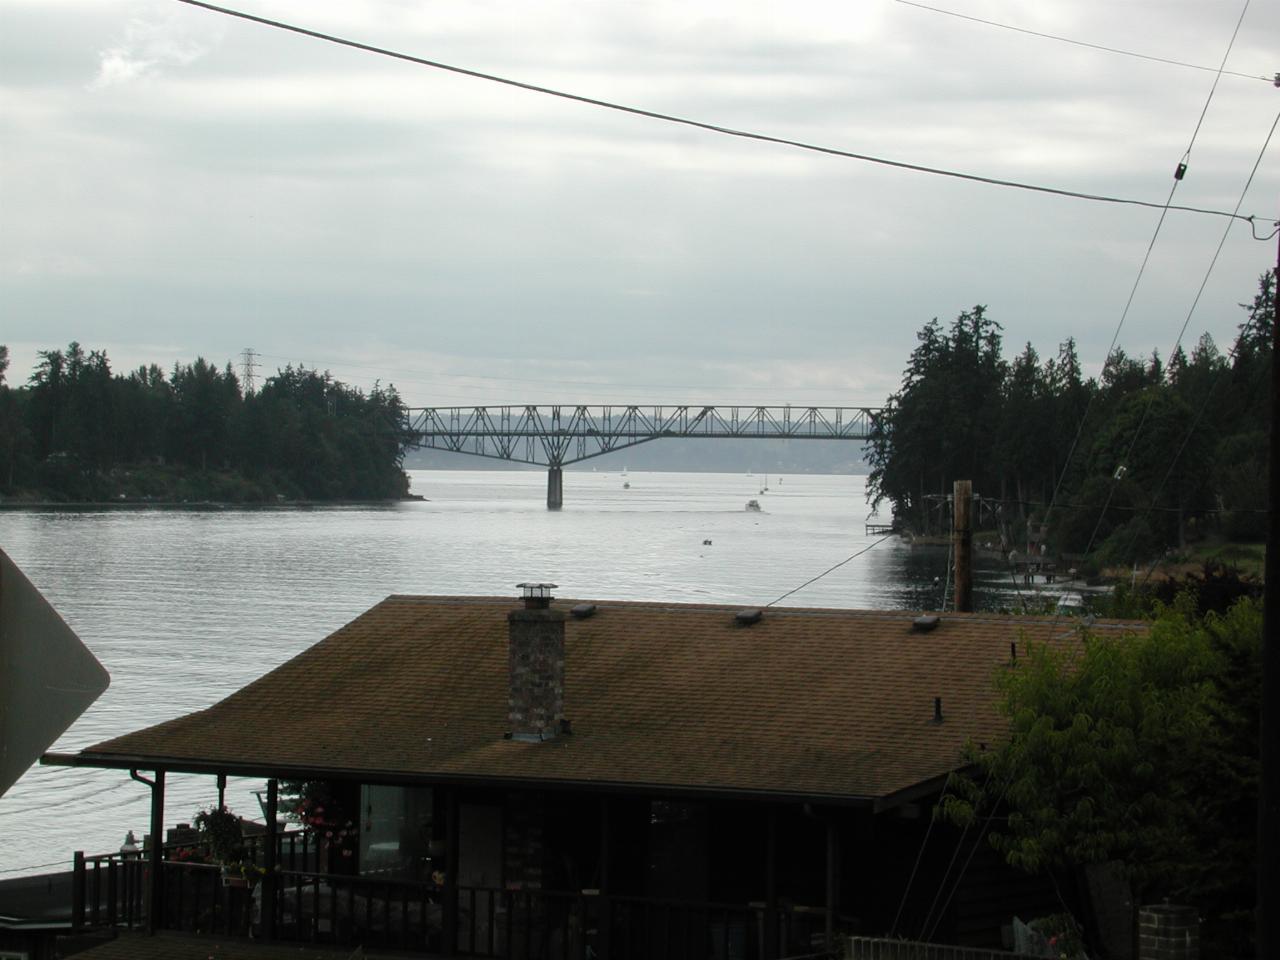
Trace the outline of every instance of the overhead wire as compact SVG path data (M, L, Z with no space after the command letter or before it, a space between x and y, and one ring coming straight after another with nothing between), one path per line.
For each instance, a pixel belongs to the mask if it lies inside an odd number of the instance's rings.
M69 862L66 859L62 860L38 864L33 864L19 867L5 868L0 868L0 874L9 874L42 869L57 866L69 866Z
M1213 73L1215 68L1176 59L1150 55L1124 49L1016 26L1010 24L966 14L909 0L895 0L900 4L951 17L1041 38L1143 60ZM1280 86L1276 77L1232 71L1221 71L1227 75L1247 79L1258 80Z
M971 818L965 825L957 842L934 897L925 915L921 930L922 939L927 941L927 935L926 931L930 929L930 921L933 916L936 907L949 878L965 839L974 822ZM992 771L988 768L987 777L979 791L979 796L984 795L992 776Z
M1243 6L1221 62L1215 75L1214 80L1194 129L1186 152L1183 158L1184 162L1189 159L1192 147L1198 135L1224 71L1226 63L1229 57L1250 4L1250 0L1246 0Z
M931 938L937 927L958 890L963 879L986 833L996 816L996 812L1003 801L1013 781L1012 773L995 803L985 819L971 850L953 884L950 892L939 910L937 915L932 924L923 934L926 942ZM983 792L985 793L986 787L984 783ZM988 784L990 780L990 773L987 780ZM947 880L944 875L944 885ZM956 846L958 852L960 844ZM963 834L960 842L963 843Z
M1217 245L1180 329L1170 356L1174 355L1179 347L1218 261L1228 236L1228 232L1224 232ZM1148 509L1140 516L1145 517L1150 508L1156 503L1203 414L1222 374L1213 381L1196 416L1184 436L1151 500ZM1280 113L1277 113L1243 187L1236 205L1237 210L1243 203L1280 120ZM1151 391L1148 396L1142 415L1130 441L1121 465L1125 465L1129 461L1155 399L1155 392ZM1084 552L1088 555L1105 517L1109 505L1120 478L1116 475L1109 487L1107 497ZM1139 532L1135 529L1130 539L1130 550L1135 542ZM1231 356L1235 354L1236 346L1232 347Z
M846 558L828 568L821 573L807 580L795 588L788 591L764 606L766 609L775 605L783 600L816 582L861 556L880 544L896 535L893 532L885 535Z
M1164 208L1161 212L1105 355L1109 362L1126 321L1137 291L1166 218L1170 205L1186 171L1186 162L1193 149L1209 105L1213 98L1217 87L1218 78L1216 77L1174 176ZM1057 498L1071 465L1095 398L1096 393L1089 396L1083 413L1046 511L1046 524L1051 515ZM1250 1L1246 0L1244 4L1219 67L1219 76L1224 68L1239 31L1240 26ZM1107 503L1109 504L1115 486L1114 481L1108 492Z
M904 161L711 123L539 85L409 54L198 0L175 0L180 3L334 44L423 66L544 95L654 120L681 125L733 137L768 143L900 169L972 182L1096 202L1125 205L1233 218L1245 222L1252 222L1252 217L1210 209L1090 193L970 173Z
M933 815L927 828L902 896L900 903L888 933L888 938L893 938L895 934L924 854L927 845L934 826L938 818ZM950 771L947 775L939 797L945 797L955 771Z

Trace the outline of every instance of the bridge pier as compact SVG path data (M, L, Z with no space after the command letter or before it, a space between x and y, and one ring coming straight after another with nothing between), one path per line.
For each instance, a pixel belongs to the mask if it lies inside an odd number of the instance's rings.
M551 465L548 470L547 501L547 509L552 510L561 510L563 502L563 489L562 468L558 465Z

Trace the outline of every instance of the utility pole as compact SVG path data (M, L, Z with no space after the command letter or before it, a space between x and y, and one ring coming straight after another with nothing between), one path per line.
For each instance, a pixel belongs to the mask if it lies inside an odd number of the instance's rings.
M972 480L955 480L953 486L953 535L955 576L954 607L957 612L972 612Z
M1276 908L1280 903L1280 510L1277 505L1280 498L1280 244L1278 240L1276 276L1273 285L1272 351L1271 364L1267 541L1264 568L1264 606L1262 656L1262 686L1258 815L1256 930L1257 960L1269 960L1280 954L1280 924L1277 920Z
M256 361L257 354L251 347L247 347L242 350L241 357L241 378L243 395L247 396L255 392L255 370L258 365Z

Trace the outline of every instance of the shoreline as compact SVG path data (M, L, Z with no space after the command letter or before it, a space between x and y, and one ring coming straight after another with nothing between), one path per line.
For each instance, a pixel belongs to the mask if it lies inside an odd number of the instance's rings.
M148 509L182 511L187 510L273 510L310 509L330 507L362 507L391 506L402 503L429 502L428 498L420 495L407 495L402 497L364 500L290 500L268 501L193 501L143 500L89 501L16 501L0 500L0 511L20 511L24 510L57 511L144 510Z

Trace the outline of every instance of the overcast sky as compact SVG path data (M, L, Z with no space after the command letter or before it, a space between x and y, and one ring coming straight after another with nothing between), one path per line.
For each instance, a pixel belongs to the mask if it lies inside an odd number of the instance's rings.
M1029 340L1045 355L1071 334L1091 370L1101 365L1160 212L1086 202L945 179L642 119L335 46L167 0L0 0L0 341L12 349L11 383L24 382L39 350L78 342L107 351L117 372L144 362L238 361L245 346L259 352L259 376L291 361L321 368L350 383L394 382L412 405L541 402L879 404L896 386L920 325L982 303L1002 326L1010 355ZM821 2L341 0L228 0L235 8L418 56L661 112L887 158L1080 191L1164 202L1214 80L1214 72L1149 62L984 26L888 0ZM953 11L1216 69L1244 4L1219 0L938 0ZM1217 86L1174 203L1232 210L1280 106L1280 90L1265 81L1225 75ZM1228 221L1170 212L1119 339L1129 353L1169 353ZM1225 350L1277 248L1236 223L1188 328L1191 342L1207 329ZM1280 3L1251 4L1226 68L1263 77L1280 70ZM1280 134L1276 134L1241 209L1274 220L1280 198Z

